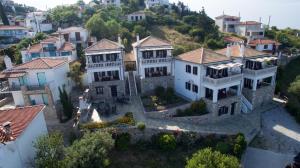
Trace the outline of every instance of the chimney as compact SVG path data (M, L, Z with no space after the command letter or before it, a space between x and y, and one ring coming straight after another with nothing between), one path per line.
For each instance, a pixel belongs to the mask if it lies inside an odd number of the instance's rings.
M138 33L136 36L137 45L138 44L140 43L140 37Z
M122 40L119 34L118 37L118 42L121 46L122 44Z
M245 45L243 43L240 47L240 56L243 57L244 57L245 53Z
M4 58L4 62L7 70L9 70L13 68L11 59L9 59L11 58L6 55Z
M231 45L228 44L227 47L226 55L229 59L231 56Z
M5 131L6 135L11 135L12 133L11 126L11 122L8 121L2 124L2 125Z

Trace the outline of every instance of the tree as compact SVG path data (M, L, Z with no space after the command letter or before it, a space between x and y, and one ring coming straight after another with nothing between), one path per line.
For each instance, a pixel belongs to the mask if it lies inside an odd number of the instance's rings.
M212 151L212 149L210 148L205 148L207 149L203 149L194 154L191 159L188 160L186 165L185 168L239 168L239 162L237 158L233 156L222 154L220 152L216 151Z
M90 31L92 36L95 36L98 40L104 38L106 33L108 32L107 29L105 22L103 21L100 14L98 13L99 14L95 14L87 21L86 26L86 28Z
M64 25L69 26L73 25L77 25L81 23L82 22L80 18L79 18L77 13L78 9L78 7L73 5L69 6L56 6L55 8L51 9L50 13L50 17L53 24L60 27Z
M46 135L39 137L37 141L35 142L34 147L36 148L35 165L38 168L46 168L44 167L51 168L58 168L63 167L62 165L62 161L64 154L63 137L61 133L56 132L48 135Z
M107 22L106 23L106 29L109 30L106 35L107 38L110 38L117 37L120 32L121 28L120 24L115 20L111 20Z
M140 38L143 38L149 35L149 34L145 27L144 27L140 25L138 25L134 26L133 34L134 33L135 35L139 34Z
M73 63L70 67L70 72L68 74L69 77L74 81L76 86L80 88L82 88L82 84L83 72L81 70L82 67L80 66L83 65L79 62L77 62Z
M60 101L62 105L64 115L69 119L73 116L73 111L74 109L71 98L70 97L66 91L65 88L65 87L64 85L62 90L60 87L58 88L59 90Z
M112 149L114 145L114 141L109 133L99 132L95 132L93 133L85 133L83 137L79 140L76 140L70 147L66 148L64 163L66 164L66 167L70 167L91 168L98 168L107 167L109 164L108 152Z
M5 25L9 25L9 21L6 15L4 8L2 4L2 2L0 2L0 16L2 19L3 24Z

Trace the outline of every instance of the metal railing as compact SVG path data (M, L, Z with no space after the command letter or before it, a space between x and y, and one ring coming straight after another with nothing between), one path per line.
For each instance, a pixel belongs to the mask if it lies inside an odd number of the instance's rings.
M145 59L141 59L142 64L149 64L164 63L168 63L172 61L172 57L169 56L165 58L157 58Z
M122 64L122 62L120 61L111 61L109 62L94 63L88 63L87 66L89 68L95 68L110 67L121 66Z
M256 76L262 75L270 73L275 73L277 70L277 66L270 66L266 67L264 69L256 70L254 70L245 68L243 71L244 73L249 75Z
M242 80L243 75L241 74L236 74L234 75L222 78L217 78L217 79L209 77L210 76L206 76L203 78L203 82L208 84L217 86L219 85L223 85L229 83L238 81Z

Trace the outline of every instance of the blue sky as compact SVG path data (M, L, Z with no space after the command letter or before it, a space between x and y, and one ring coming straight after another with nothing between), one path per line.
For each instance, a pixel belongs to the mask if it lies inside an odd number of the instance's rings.
M281 28L289 27L296 28L300 29L300 21L299 17L300 13L300 0L181 0L189 6L193 10L201 10L202 6L204 6L208 15L213 18L225 12L225 14L236 15L241 14L242 20L250 20L259 21L260 16L263 23L268 23L268 18L271 14L271 25L275 25ZM37 8L45 10L47 5L48 9L57 5L66 4L71 4L76 2L76 0L50 0L46 1L42 0L14 0L15 2L37 7ZM179 0L170 0L170 2L176 2ZM85 0L86 3L90 0Z

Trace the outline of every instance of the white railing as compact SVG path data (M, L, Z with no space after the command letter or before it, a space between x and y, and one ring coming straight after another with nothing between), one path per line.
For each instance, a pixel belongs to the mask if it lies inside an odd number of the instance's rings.
M271 73L275 73L277 70L277 66L269 66L271 67L267 67L263 69L258 70L246 69L246 67L243 71L244 73L248 75L257 76L266 74Z
M122 64L122 62L120 61L112 61L110 62L93 63L88 63L87 66L89 68L95 68L110 67L121 66Z
M168 57L164 58L157 58L145 59L141 59L142 64L149 64L164 63L168 63L172 61L172 57Z
M217 86L222 85L233 82L240 81L242 80L243 75L241 74L235 74L237 75L227 76L229 77L219 78L217 79L211 78L207 76L206 75L203 79L203 82L211 85Z
M242 110L244 113L248 113L252 111L253 109L253 107L251 103L242 95L241 97L242 99Z

